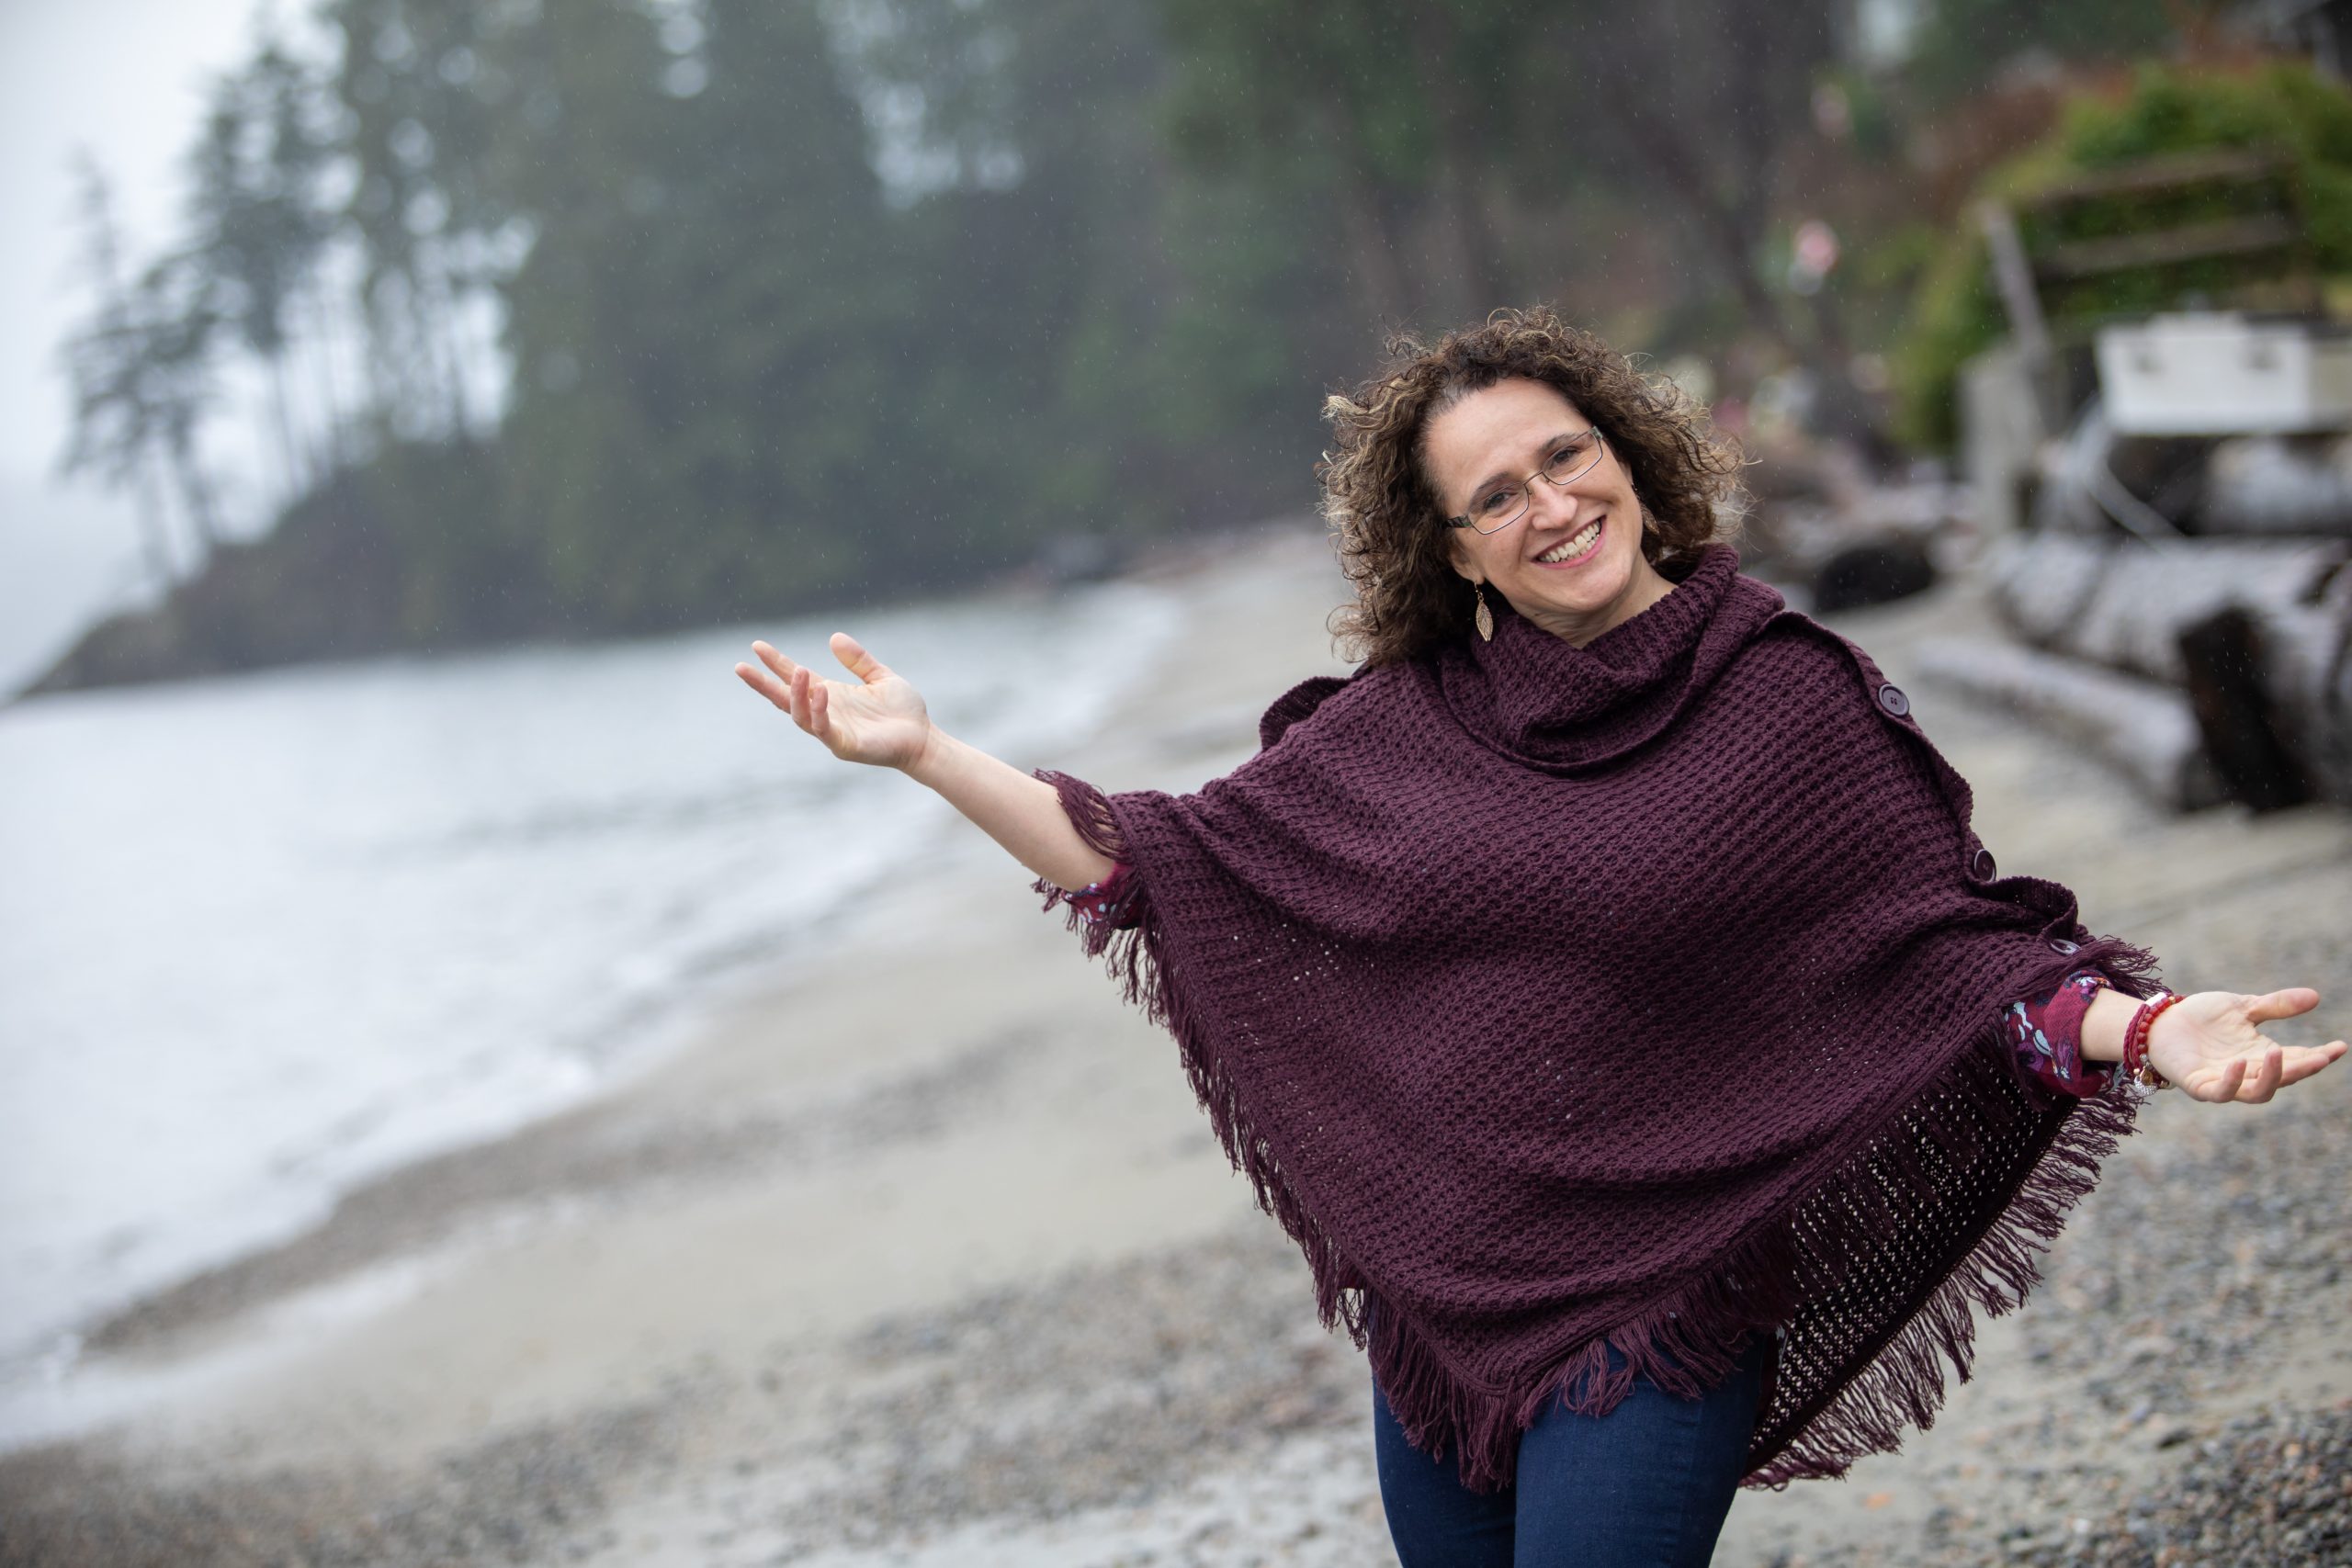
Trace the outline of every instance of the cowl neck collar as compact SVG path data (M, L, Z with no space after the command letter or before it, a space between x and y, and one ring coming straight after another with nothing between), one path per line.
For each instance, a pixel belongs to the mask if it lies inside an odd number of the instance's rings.
M1715 542L1657 568L1676 586L1647 608L1578 648L1515 612L1499 593L1487 597L1495 626L1491 642L1471 633L1436 651L1431 671L1442 701L1459 722L1489 749L1533 767L1571 773L1605 764L1650 739L1674 721L1786 603L1777 589L1739 573L1736 547Z

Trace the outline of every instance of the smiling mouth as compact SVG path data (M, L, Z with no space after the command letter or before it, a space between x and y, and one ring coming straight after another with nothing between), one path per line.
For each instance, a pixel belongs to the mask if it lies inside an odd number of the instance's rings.
M1538 564L1557 564L1577 558L1596 546L1606 518L1597 518L1570 538L1533 558Z

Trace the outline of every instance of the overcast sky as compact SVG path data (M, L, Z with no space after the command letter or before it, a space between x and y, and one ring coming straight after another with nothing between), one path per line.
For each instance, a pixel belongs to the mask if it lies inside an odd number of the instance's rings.
M132 265L152 257L172 239L180 196L179 160L199 127L207 78L240 62L266 16L304 20L308 5L269 0L0 0L0 205L9 238L0 248L0 691L25 676L91 615L136 591L139 569L127 506L82 482L62 487L51 478L68 427L66 389L55 367L59 338L89 300L77 277L72 156L87 148L112 180Z

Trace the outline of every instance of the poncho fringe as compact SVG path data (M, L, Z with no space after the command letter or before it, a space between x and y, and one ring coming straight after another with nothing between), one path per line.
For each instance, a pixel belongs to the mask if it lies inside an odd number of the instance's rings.
M1373 1358L1373 1374L1415 1440L1433 1414L1462 1440L1464 1479L1507 1482L1519 1435L1556 1398L1571 1412L1599 1416L1612 1410L1640 1376L1681 1397L1695 1398L1729 1374L1754 1332L1773 1333L1808 1300L1835 1292L1858 1266L1904 1232L1911 1203L1935 1199L1937 1175L1920 1156L1921 1137L1964 1163L1980 1146L1983 1122L2017 1114L2017 1081L1995 1020L1922 1090L1895 1107L1867 1145L1791 1211L1760 1225L1713 1270L1599 1337L1525 1386L1492 1387L1466 1379L1398 1322ZM1859 1348L1851 1377L1755 1436L1741 1484L1781 1489L1796 1479L1841 1477L1859 1458L1897 1450L1905 1423L1930 1428L1946 1390L1939 1352L1964 1383L1972 1374L1974 1329L1970 1303L1996 1316L2018 1307L2041 1277L2035 1259L2096 1182L2100 1164L2133 1129L2134 1100L2117 1088L2077 1102L2050 1135L2012 1199L1928 1276L1937 1280L1909 1316L1877 1346ZM1227 1157L1309 1262L1319 1320L1370 1352L1365 1288L1351 1285L1347 1260L1292 1193L1270 1148L1251 1130L1233 1084L1216 1063L1162 960L1146 885L1134 885L1108 919L1091 919L1073 905L1066 917L1088 956L1104 960L1124 998L1175 1037L1188 1078ZM2108 936L2054 960L2023 992L2047 988L2074 968L2098 966L2143 995L2160 961L2146 950ZM1125 852L1101 793L1080 778L1042 769L1088 847L1117 862ZM1069 902L1069 892L1041 879L1034 885L1048 911Z

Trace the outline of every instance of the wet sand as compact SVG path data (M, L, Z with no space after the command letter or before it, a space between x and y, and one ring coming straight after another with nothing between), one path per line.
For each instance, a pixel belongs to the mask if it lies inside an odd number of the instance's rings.
M317 1232L163 1293L101 1326L56 1397L59 1439L0 1458L0 1562L1357 1563L1392 1561L1371 1466L1369 1383L1360 1353L1315 1324L1304 1266L1217 1151L1165 1037L1130 1011L996 848L978 834L844 918L826 947L748 987L696 1041L590 1106L507 1138L398 1172L351 1196ZM2261 1109L2155 1100L2049 1259L2049 1282L2022 1313L1982 1325L1977 1377L1954 1391L1935 1427L1837 1482L1740 1495L1716 1561L1731 1565L2057 1560L2132 1527L2131 1501L2278 1422L2352 1411L2346 1173L2352 1073L2337 1067ZM1910 692L1922 724L1976 789L1978 829L2005 872L2030 870L2073 886L2088 924L2154 946L2176 987L2317 986L2322 1010L2276 1032L2315 1043L2352 1025L2352 814L2330 808L2170 818L2109 774L1990 711L1908 679L1913 641L1988 625L1965 582L1917 599L1833 618ZM1012 761L1065 767L1108 787L1192 788L1249 755L1264 703L1305 675L1339 671L1323 624L1344 590L1312 524L1158 562L1191 606L1177 656L1078 754Z

